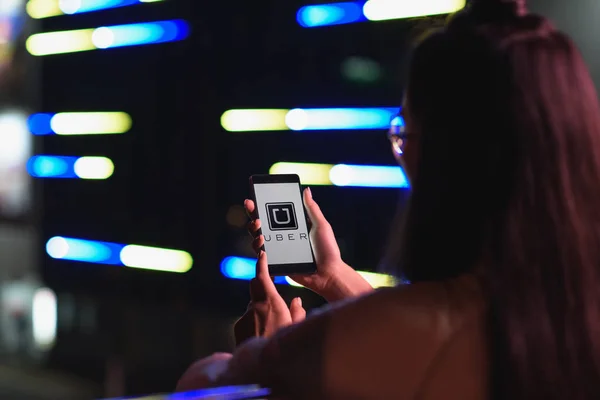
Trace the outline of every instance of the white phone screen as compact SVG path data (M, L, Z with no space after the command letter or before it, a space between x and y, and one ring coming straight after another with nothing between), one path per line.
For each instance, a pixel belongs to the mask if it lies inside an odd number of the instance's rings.
M270 265L310 263L314 262L309 239L308 230L300 189L298 183L261 183L254 185L254 192L263 235L265 239L265 249Z

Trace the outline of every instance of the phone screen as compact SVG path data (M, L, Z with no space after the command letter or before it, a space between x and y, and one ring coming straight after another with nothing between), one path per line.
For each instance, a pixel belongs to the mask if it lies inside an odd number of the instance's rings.
M292 264L305 264L314 262L309 239L309 233L301 196L300 185L294 182L287 183L254 183L254 193L259 217L261 221L261 229L265 239L265 250L268 257L269 265Z

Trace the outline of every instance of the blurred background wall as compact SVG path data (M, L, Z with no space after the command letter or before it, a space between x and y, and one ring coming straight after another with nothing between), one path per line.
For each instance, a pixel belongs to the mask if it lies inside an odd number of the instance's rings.
M379 21L374 7L369 15L362 13L364 2L330 4L300 1L96 0L0 0L0 399L83 399L170 391L185 367L196 358L232 348L231 325L248 304L247 281L252 275L253 264L242 203L248 195L247 179L250 174L291 171L299 173L334 226L345 260L359 270L373 273L379 263L391 217L406 188L391 155L385 133L389 120L401 102L407 58L411 43L422 31L441 24L446 16ZM530 0L531 8L553 18L580 46L596 80L600 83L596 18L600 13L600 3L593 0ZM301 295L309 308L322 305L322 299L281 279L279 285L286 298ZM388 276L367 275L376 286L393 284ZM439 0L415 0L409 4L435 7ZM400 4L382 14L401 16Z

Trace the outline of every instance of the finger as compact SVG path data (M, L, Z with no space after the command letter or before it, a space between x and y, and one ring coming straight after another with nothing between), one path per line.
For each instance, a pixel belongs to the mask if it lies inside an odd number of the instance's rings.
M265 241L264 237L263 235L259 235L253 240L252 245L253 249L257 255L261 250L265 250L263 248Z
M250 221L247 225L247 229L252 236L255 237L260 231L261 226L261 222L260 219L256 219L252 221Z
M269 273L267 256L265 252L261 250L256 266L256 278L251 281L250 290L251 300L254 302L262 302L270 298L273 299L280 297L280 296Z
M254 203L252 200L246 199L244 202L244 207L249 218L253 220L257 218L256 212L256 208Z
M324 225L328 223L321 210L317 203L314 200L310 188L306 188L303 193L303 197L304 203L310 220L314 227L316 227L320 225Z
M293 323L297 323L303 321L306 317L306 312L304 308L302 306L302 301L300 297L297 297L292 300L290 307L290 312L292 320Z

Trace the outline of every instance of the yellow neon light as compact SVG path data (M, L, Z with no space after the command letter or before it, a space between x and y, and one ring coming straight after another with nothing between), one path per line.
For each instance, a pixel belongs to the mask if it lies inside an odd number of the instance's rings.
M409 18L420 17L432 15L447 14L457 12L466 6L466 0L416 0L412 1L390 0L370 0L363 6L363 12L366 18L372 21L377 21Z
M121 112L70 112L68 113L59 113L53 116L51 120L51 127L54 132L59 135L78 135L101 134L121 134L129 131L132 125L131 117L127 113Z
M324 164L294 163L281 162L273 165L270 169L269 174L295 174L299 175L302 184L307 185L326 185L328 186L333 185L330 179L330 172L334 165Z
M142 269L180 273L184 273L190 270L193 264L193 259L191 255L184 251L158 248L134 245L128 245L120 252L120 258L124 265L128 267Z
M63 15L68 15L80 12L82 5L82 0L29 0L26 5L26 12L31 18L40 19ZM149 3L160 2L164 0L139 0L140 3ZM105 8L113 8L116 6L109 6ZM102 9L103 8L99 8L98 11Z
M396 286L398 284L398 280L394 277L389 275L370 272L361 271L357 271L373 288L392 287ZM297 287L302 287L304 286L294 282L290 277L285 277L286 281L291 285Z
M266 131L272 131L289 130L285 120L289 110L285 109L259 109L249 110L230 110L225 112L221 118L221 124L223 128L230 132Z
M26 43L26 47L29 53L35 56L41 56L53 54L69 53L93 50L97 48L94 44L92 38L95 29L83 29L81 30L63 31L55 32L34 34L27 39Z
M114 165L112 161L105 157L81 157L74 163L74 171L77 176L82 179L99 180L108 179L114 173Z
M28 15L32 18L37 19L45 18L62 15L64 14L59 5L59 0L29 0L26 5L26 11Z

